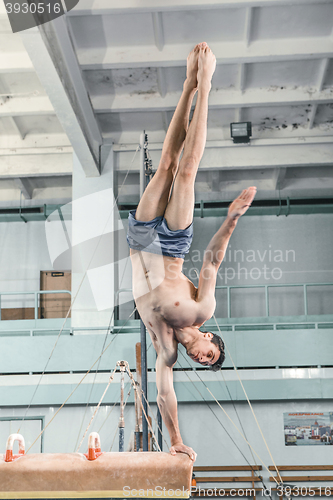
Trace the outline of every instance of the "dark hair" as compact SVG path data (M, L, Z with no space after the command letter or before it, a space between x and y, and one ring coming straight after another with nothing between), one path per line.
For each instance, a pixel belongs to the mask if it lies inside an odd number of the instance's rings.
M211 342L218 347L219 351L220 351L220 355L218 359L214 364L209 367L213 371L218 371L221 367L225 359L224 343L220 336L216 334L212 333L213 337L211 338Z

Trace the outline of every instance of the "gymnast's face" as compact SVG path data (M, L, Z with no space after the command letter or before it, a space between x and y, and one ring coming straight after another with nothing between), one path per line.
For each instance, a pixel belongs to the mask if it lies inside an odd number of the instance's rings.
M220 356L220 352L217 346L211 342L213 335L211 332L204 332L198 331L198 336L195 340L187 350L188 356L194 361L199 363L204 366L210 366L214 364L218 360Z

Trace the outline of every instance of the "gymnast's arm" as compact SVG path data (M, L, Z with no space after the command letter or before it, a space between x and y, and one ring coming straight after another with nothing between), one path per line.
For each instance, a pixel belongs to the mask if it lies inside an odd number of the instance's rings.
M200 272L197 296L197 302L205 317L204 320L213 315L216 303L215 298L215 289L218 270L222 262L232 233L236 227L237 221L228 216L220 228L214 236L207 247L204 254L203 264Z
M168 430L171 443L170 451L172 455L176 455L176 453L186 453L194 462L196 458L196 454L193 449L183 444L179 428L177 409L177 400L173 385L173 373L172 369L175 363L176 362L170 363L170 357L168 351L160 348L159 350L156 362L156 381L158 393L157 402L159 408L164 422Z
M250 187L242 192L240 196L233 201L229 207L227 216L221 227L212 238L205 251L202 268L200 273L197 297L197 301L203 308L211 317L215 309L215 290L217 274L219 268L222 262L231 236L237 224L239 217L245 213L251 204L256 193L256 187Z

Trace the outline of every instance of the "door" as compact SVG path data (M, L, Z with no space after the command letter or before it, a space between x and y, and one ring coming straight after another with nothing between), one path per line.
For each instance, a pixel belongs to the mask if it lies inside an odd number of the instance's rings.
M54 294L40 294L40 318L65 318L71 305L71 296L67 293L62 293ZM71 271L40 271L40 290L71 290ZM71 317L69 313L69 317Z

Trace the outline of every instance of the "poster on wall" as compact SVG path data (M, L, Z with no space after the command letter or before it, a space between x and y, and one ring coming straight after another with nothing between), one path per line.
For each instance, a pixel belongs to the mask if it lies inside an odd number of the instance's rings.
M320 445L333 445L333 412L299 412L297 413L284 413L284 437L286 446Z

